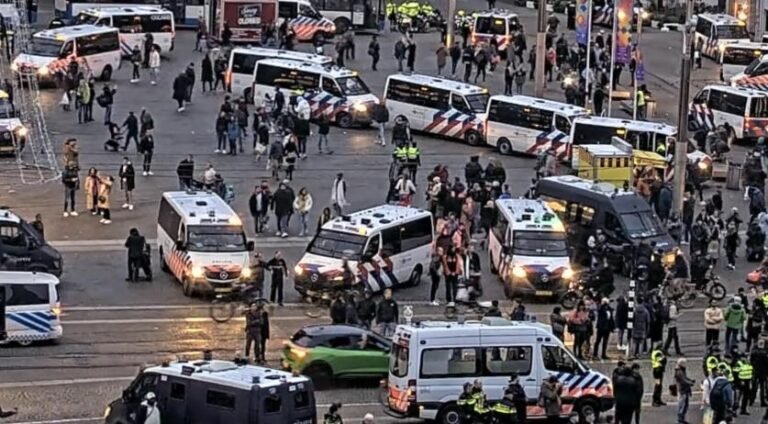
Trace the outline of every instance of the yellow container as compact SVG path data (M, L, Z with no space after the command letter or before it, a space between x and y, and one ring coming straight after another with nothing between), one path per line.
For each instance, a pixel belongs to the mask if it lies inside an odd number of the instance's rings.
M610 183L619 188L623 186L625 182L631 183L633 165L632 150L621 149L612 145L580 145L573 147L574 151L572 162L572 167L576 171L578 176L590 180Z

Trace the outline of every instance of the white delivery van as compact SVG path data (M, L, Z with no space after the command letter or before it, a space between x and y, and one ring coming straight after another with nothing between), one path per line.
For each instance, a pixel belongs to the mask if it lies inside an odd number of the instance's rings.
M117 28L119 32L120 43L123 56L130 56L134 47L138 46L144 54L144 42L147 34L152 34L153 44L161 54L169 52L174 49L175 31L174 15L171 11L156 7L133 6L135 7L108 7L88 9L79 13L75 18L76 24L91 24Z
M182 284L185 295L190 296L199 293L219 293L231 291L234 285L247 282L251 275L249 252L255 248L253 242L247 240L241 220L228 204L215 193L188 191L175 191L162 193L158 216L157 235L161 267L172 274Z
M57 72L66 70L70 60L77 60L81 67L86 66L93 75L105 81L110 80L114 71L118 69L121 59L121 52L118 32L117 28L91 25L77 25L47 30L35 33L32 37L28 52L18 55L11 64L11 69L16 72L21 68L26 68L36 70L40 82L52 82Z
M717 61L726 44L741 42L749 42L751 39L746 27L746 23L733 16L724 14L699 14L696 19L694 39L695 46L700 46L703 55Z
M561 416L566 416L575 411L583 415L590 412L596 415L612 408L614 403L613 388L609 377L593 370L578 360L551 331L551 326L539 323L507 320L503 318L485 318L481 321L469 321L464 323L427 321L416 324L398 326L393 337L387 386L386 414L399 417L433 420L441 424L457 424L462 422L461 411L456 402L463 389L462 385L480 378L488 401L494 402L502 398L512 372L516 372L528 398L527 418L545 418L544 409L537 405L542 382L554 375L563 386Z
M15 342L22 345L28 345L36 341L53 340L60 338L63 332L60 319L61 309L58 291L59 279L53 274L34 272L0 271L0 298L0 304L4 299L5 305L5 330L7 338L0 343Z
M387 288L395 288L418 285L422 276L429 268L434 237L433 217L430 212L415 208L391 205L383 205L333 219L324 225L309 244L306 251L294 269L296 290L304 297L321 298L342 281L342 261L346 258L352 272L367 285L364 289L376 294Z
M488 249L489 261L492 272L497 273L502 281L505 294L509 299L523 295L530 295L558 299L567 291L574 274L570 263L566 232L563 224L554 212L542 200L520 199L497 199L495 202L498 213L496 223L489 235Z

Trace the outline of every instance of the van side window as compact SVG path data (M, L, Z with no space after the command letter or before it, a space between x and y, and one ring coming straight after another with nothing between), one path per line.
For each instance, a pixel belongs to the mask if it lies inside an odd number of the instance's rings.
M152 373L144 373L136 380L131 388L131 392L135 399L141 400L149 391L155 392L159 379L159 375Z
M264 398L264 412L267 414L277 413L281 411L282 405L282 399L277 393L271 393Z
M400 227L395 227L386 229L381 232L382 238L382 247L381 251L382 255L388 256L392 256L397 254L401 252Z
M26 247L26 240L16 223L8 222L3 222L0 226L0 243L9 246L22 247Z
M605 213L605 227L606 229L615 233L621 233L622 229L621 224L616 216L610 213Z
M74 52L74 41L71 41L71 40L66 42L60 52L59 58L65 58L73 54Z
M77 38L77 42L78 56L86 56L115 51L119 51L119 37L117 32L109 32L105 33L95 34Z
M568 204L566 218L569 223L577 223L583 226L587 227L591 226L594 215L594 209L587 206L583 206L575 203Z
M717 90L712 90L709 99L709 107L714 110L718 110L726 113L733 114L737 116L745 116L747 100L746 97Z
M331 78L324 77L322 80L322 90L334 96L338 97L342 97L342 94L335 80Z
M16 306L45 305L50 305L49 288L47 284L12 284L6 286L6 307Z
M292 18L297 16L297 3L289 2L278 2L278 10L279 18Z
M708 102L709 90L703 90L697 94L694 98L694 103L699 104L704 104Z
M367 258L371 258L379 253L380 249L380 236L375 234L369 241L365 251L363 257Z
M170 238L175 239L178 235L179 225L181 218L174 208L169 203L165 198L162 198L160 205L158 217L158 223Z
M304 390L298 390L294 395L294 408L299 409L307 408L310 404L308 393Z
M449 106L450 91L439 89L433 88L404 81L390 79L387 86L386 99L442 110L447 110Z
M545 369L549 371L575 373L581 371L581 369L571 356L560 347L558 346L550 346L542 345L542 357Z
M186 386L183 384L173 382L175 383L171 383L170 390L170 398L176 400L185 400L186 392Z
M206 394L206 403L209 405L221 408L228 409L235 409L235 397L233 394L220 391L216 390L211 390L209 389Z
M571 129L571 124L570 120L566 117L558 114L559 115L555 115L555 129L565 134L570 135Z
M711 37L711 23L708 21L704 19L701 18L697 20L696 31L697 32L707 37Z
M113 26L117 28L120 33L138 33L142 32L141 19L139 16L134 17L129 15L114 15L113 18Z
M484 361L485 366L484 371L484 375L508 375L514 371L519 375L530 375L532 364L532 346L512 346L510 347L488 347L483 349Z
M255 80L256 84L278 87L290 90L314 90L318 88L320 83L320 75L305 71L295 70L282 67L263 64L259 64L256 73Z
M426 217L409 222L405 224L401 227L401 250L406 251L430 244L432 241L432 223L430 217Z
M475 348L444 348L442 349L427 349L422 352L422 357L420 374L422 378L437 377L460 377L464 376L468 377L477 375L477 352Z
M245 74L252 75L254 71L256 63L261 57L254 55L250 54L238 53L233 53L232 62L232 72L239 74Z
M493 232L497 240L504 244L506 240L506 235L508 226L508 222L503 214L499 213L497 219L496 225L492 229Z
M750 117L761 118L768 118L768 99L764 98L752 98L750 104ZM765 65L768 67L768 64Z

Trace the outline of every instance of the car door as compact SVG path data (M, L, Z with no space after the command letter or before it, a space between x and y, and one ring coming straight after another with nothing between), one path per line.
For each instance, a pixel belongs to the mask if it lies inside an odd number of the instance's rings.
M383 340L371 334L363 334L353 338L349 353L352 358L348 358L355 363L355 374L359 376L374 376L379 377L387 374L389 353L389 345Z
M359 334L344 334L330 337L328 341L321 346L316 348L315 354L323 354L315 356L322 357L332 368L334 377L344 377L358 375L365 366L365 359L360 353L360 345L362 338Z
M157 393L159 403L162 409L164 421L184 424L188 422L187 417L187 398L189 391L189 381L184 379L174 379L162 385L161 393Z

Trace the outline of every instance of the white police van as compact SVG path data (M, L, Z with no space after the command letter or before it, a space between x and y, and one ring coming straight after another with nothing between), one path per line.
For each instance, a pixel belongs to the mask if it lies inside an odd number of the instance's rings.
M573 412L597 415L612 408L614 401L613 388L609 377L591 369L577 359L551 331L551 326L539 323L507 320L503 318L485 318L481 321L454 322L424 321L417 324L398 326L393 337L387 386L386 414L398 417L433 420L441 424L454 424L462 422L462 413L456 402L463 389L463 384L480 379L488 401L498 401L503 397L511 373L516 372L528 399L527 414L528 418L545 418L545 411L538 403L542 383L553 375L563 386L560 416L567 416Z
M527 154L537 154L550 148L554 148L559 158L564 160L569 153L569 139L573 122L577 118L588 115L588 111L580 107L554 101L538 98L519 95L515 96L495 95L490 99L486 116L485 137L488 144L496 148L502 154L522 153Z
M515 32L523 28L520 22L518 15L508 10L500 9L496 9L475 13L471 34L471 40L473 45L478 45L482 43L490 44L491 39L495 38L497 43L499 55L503 59L507 59L507 51Z
M0 338L0 344L12 342L26 346L38 341L55 340L61 337L63 332L60 319L61 313L61 308L58 290L59 280L56 276L47 273L6 271L0 271L0 306L5 306L5 316L0 318L0 333L5 332L6 339Z
M496 199L497 220L489 235L488 250L490 269L501 278L505 294L509 298L524 295L530 295L557 299L567 291L574 274L570 262L567 235L563 224L554 212L542 200L520 199Z
M11 69L16 72L21 68L36 70L39 80L46 82L52 81L57 72L65 72L70 61L74 59L82 66L86 67L95 77L105 81L110 80L114 71L118 69L122 56L117 28L91 25L76 25L41 31L33 35L27 53L19 54L12 62Z
M313 298L321 297L342 281L342 261L347 258L351 271L366 284L365 289L375 294L387 288L419 285L422 276L429 268L434 237L433 217L430 212L415 208L392 205L383 205L333 219L324 225L310 243L294 270L296 290L303 296Z
M311 108L311 117L314 119L324 114L333 123L345 128L357 125L365 126L372 122L372 108L380 101L370 90L357 72L343 68L279 59L264 59L256 63L252 91L254 104L260 104L267 95L274 99L275 89L282 89L286 97L294 93L301 95L307 100Z
M76 24L91 24L117 28L119 32L120 44L123 56L130 56L134 47L138 46L144 54L144 43L147 33L152 35L154 47L162 54L173 50L175 37L175 24L173 12L157 7L133 6L131 7L108 7L87 9L79 13L74 19Z
M325 17L307 0L279 0L278 5L278 17L277 24L278 26L287 19L289 25L294 29L298 41L306 42L310 41L314 42L318 42L322 40L333 38L337 30L336 25L333 21Z
M768 134L768 92L744 86L735 87L720 85L708 85L701 89L693 98L689 118L695 121L698 126L710 129L726 123L732 128L729 138L729 142L741 140L746 141L755 140Z
M246 282L251 278L249 254L254 248L253 242L247 240L242 223L240 218L221 197L211 192L176 191L162 193L158 215L157 234L161 267L172 274L182 284L184 295L191 296L198 293L218 293L231 291L234 285Z
M227 70L225 76L225 81L228 91L236 95L240 95L249 100L251 96L250 92L254 79L254 73L257 62L263 59L284 59L310 63L315 63L321 65L332 65L333 59L328 56L307 53L290 50L284 50L256 47L238 47L232 49L229 57Z
M744 22L730 15L722 14L699 14L696 18L694 40L695 46L701 46L701 53L705 56L717 61L726 44L738 42L749 42L751 39Z
M109 424L133 423L137 412L148 393L154 394L164 423L242 423L257 424L278 423L311 424L315 422L317 413L313 385L309 378L283 371L250 365L238 365L230 361L212 360L189 361L180 360L142 369L119 398L108 405L104 414L104 423Z
M420 74L392 74L387 79L384 90L384 102L391 117L405 119L412 130L465 141L471 145L483 144L483 124L489 96L488 89L464 83Z

